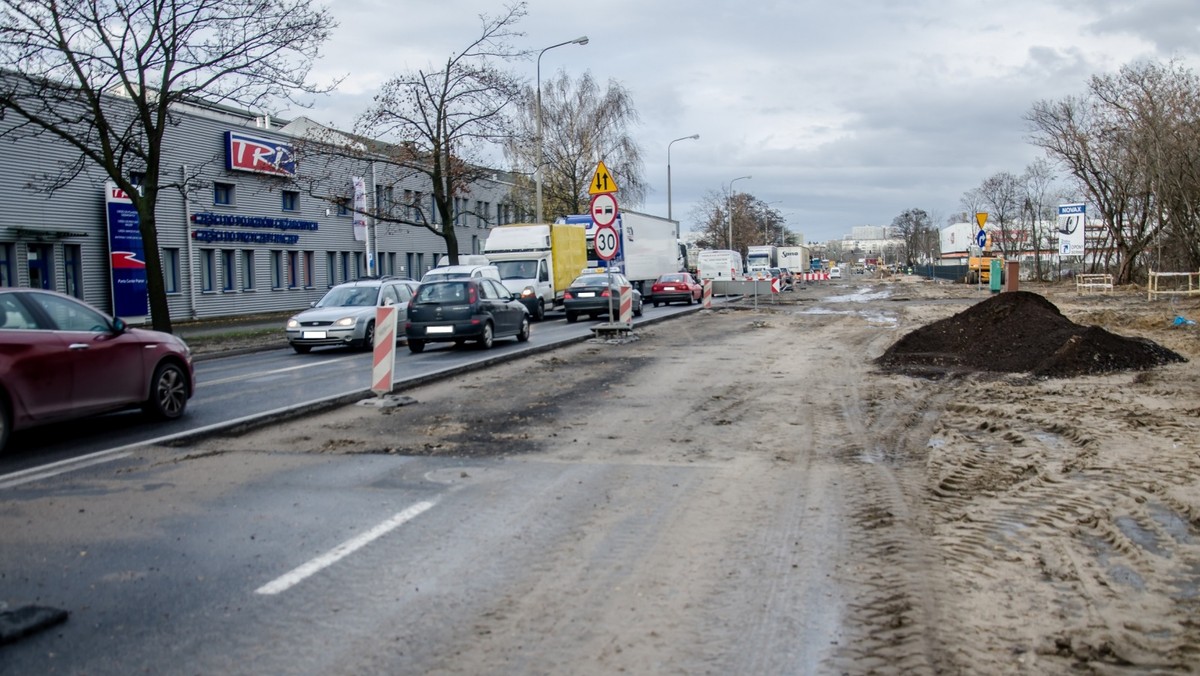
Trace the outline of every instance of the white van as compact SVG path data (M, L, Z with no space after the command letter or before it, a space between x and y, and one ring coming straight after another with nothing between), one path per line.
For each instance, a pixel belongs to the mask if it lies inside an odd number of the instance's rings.
M830 279L841 279L842 275L841 267L835 266L830 268L829 273Z
M420 282L435 281L440 281L448 279L488 277L501 282L499 270L495 265L456 265L454 266L440 266L431 269L421 278Z

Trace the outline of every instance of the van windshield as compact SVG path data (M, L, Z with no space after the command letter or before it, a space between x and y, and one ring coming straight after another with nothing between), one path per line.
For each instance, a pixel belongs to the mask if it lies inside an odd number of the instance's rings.
M537 260L515 260L513 261L498 261L494 263L502 280L515 279L532 279L537 277Z

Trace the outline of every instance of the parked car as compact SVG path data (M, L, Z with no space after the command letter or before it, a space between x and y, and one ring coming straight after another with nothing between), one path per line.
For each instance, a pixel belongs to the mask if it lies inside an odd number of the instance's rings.
M829 271L829 279L839 279L842 277L842 273L841 268L837 266L832 266Z
M689 273L683 272L681 273L669 273L661 275L653 284L651 288L651 298L653 306L657 307L661 304L668 304L679 300L689 305L701 300L703 292L702 288Z
M315 347L331 346L372 349L374 341L376 313L378 307L397 306L397 323L403 322L407 305L418 286L417 282L407 279L383 277L358 279L334 286L310 308L288 319L285 327L288 343L297 353L305 354Z
M601 315L609 315L610 296L615 307L619 302L621 287L632 287L632 310L634 316L641 316L643 312L643 303L641 294L622 273L586 273L577 277L569 286L564 295L564 308L568 322L575 322L582 313L594 319Z
M440 281L422 282L408 307L405 331L410 352L421 353L428 342L453 342L457 344L475 340L484 350L492 347L495 338L514 337L520 342L528 341L530 334L530 316L526 307L499 282L489 277L472 277Z
M23 288L0 289L0 452L13 431L138 406L153 418L169 420L182 416L196 385L191 351L182 339L171 334L131 327L76 298L55 292Z

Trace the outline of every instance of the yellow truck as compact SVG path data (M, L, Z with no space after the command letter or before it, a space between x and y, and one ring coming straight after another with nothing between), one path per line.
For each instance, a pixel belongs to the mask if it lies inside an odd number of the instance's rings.
M985 253L980 256L973 256L969 257L968 273L968 282L990 284L991 261L998 260L1003 264L1003 258Z
M502 283L524 303L535 320L541 320L545 313L562 304L564 291L587 265L586 231L584 225L566 224L511 224L492 228L484 245L484 254L490 263L498 268Z

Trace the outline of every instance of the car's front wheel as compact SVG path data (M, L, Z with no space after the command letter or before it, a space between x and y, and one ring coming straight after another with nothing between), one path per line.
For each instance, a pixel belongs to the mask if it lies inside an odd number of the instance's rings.
M156 418L169 420L178 418L184 414L189 395L186 375L182 367L177 364L168 362L159 365L156 369L150 384L150 398L143 403L142 407L145 412Z
M494 341L494 331L491 323L488 322L484 324L480 338L478 340L479 347L483 349L488 349L492 348Z
M528 342L530 335L530 321L528 317L523 317L521 321L521 327L516 337L519 342Z
M537 321L542 321L545 316L545 307L544 300L539 299L538 304L537 302L534 318Z
M373 320L367 323L364 333L364 337L360 346L363 350L373 350L374 345L375 323Z
M424 341L409 339L408 342L408 346L411 352L415 354L418 354L423 352L425 348L425 345Z

